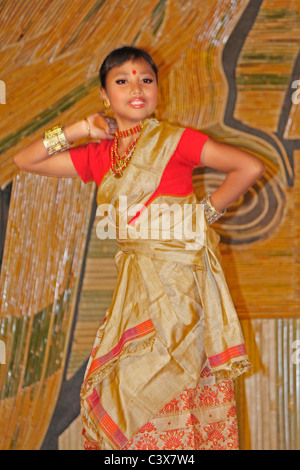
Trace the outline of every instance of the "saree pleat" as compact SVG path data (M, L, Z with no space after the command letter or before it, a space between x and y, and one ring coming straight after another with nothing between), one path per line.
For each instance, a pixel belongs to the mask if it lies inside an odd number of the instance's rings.
M102 449L122 449L168 403L185 390L199 387L199 377L208 362L215 384L231 379L243 372L249 365L241 330L220 263L220 256L217 246L220 237L206 224L202 205L198 204L194 195L184 197L160 196L147 207L147 202L157 187L164 169L179 142L183 130L152 119L146 122L132 161L121 179L116 179L108 172L98 190L98 214L109 212L112 225L115 229L119 248L115 258L119 275L111 306L104 323L99 329L87 369L81 392L81 407L85 438L89 445ZM126 211L119 199L126 196ZM162 210L150 211L154 204L158 205ZM171 220L168 211L171 206L174 210ZM148 232L141 237L142 229L146 227ZM139 216L132 224L133 217L139 211Z

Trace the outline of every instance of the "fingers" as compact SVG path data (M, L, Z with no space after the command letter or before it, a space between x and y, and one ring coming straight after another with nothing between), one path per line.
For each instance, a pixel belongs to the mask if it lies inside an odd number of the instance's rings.
M98 113L90 116L89 118L92 125L92 133L94 138L98 138L102 139L105 138L109 140L114 139L117 128L117 124L115 120L111 117L106 116L99 112Z
M110 117L104 116L103 117L108 124L110 128L115 129L117 128L117 124L115 119Z
M105 118L100 113L96 115L95 115L93 120L93 124L97 127L101 129L103 129L107 130L108 128L108 124Z
M109 117L105 117L105 120L107 124L107 128L106 131L109 139L113 139L117 129L117 124L115 120L115 119Z

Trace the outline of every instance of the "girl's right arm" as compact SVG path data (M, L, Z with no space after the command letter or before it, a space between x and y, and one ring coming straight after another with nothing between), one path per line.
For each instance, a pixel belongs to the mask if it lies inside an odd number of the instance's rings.
M43 138L40 138L17 153L14 157L14 162L19 169L29 172L35 173L46 176L63 177L76 177L78 175L71 159L70 152L66 150L53 156L49 156L43 142ZM112 140L116 129L116 125L114 120L109 118L104 118L101 114L97 113L92 115L87 118L88 124L84 119L73 124L64 127L64 133L67 140L70 144L79 140L89 137L99 140L103 140L107 139Z

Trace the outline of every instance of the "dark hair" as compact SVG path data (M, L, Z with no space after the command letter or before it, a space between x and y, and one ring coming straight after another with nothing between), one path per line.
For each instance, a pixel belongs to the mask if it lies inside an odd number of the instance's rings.
M101 66L99 72L99 76L101 85L104 89L106 86L106 78L108 73L112 68L116 66L120 66L124 63L130 60L135 61L143 59L150 65L155 73L157 82L158 80L158 73L157 68L154 62L149 54L145 50L133 47L128 46L124 46L114 50L106 57Z

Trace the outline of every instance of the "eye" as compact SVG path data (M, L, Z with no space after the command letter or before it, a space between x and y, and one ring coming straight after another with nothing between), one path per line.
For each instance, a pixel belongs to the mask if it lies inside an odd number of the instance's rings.
M119 79L115 81L117 82L115 83L120 84L124 84L128 81L125 79Z
M153 83L153 79L149 78L145 78L141 81L143 81L143 83L147 83L148 84Z

